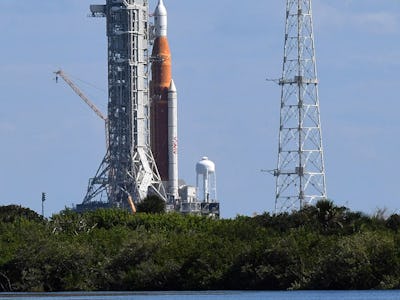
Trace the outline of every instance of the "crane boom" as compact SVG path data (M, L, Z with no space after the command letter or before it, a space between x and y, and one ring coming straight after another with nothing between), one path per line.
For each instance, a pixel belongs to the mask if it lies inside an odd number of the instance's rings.
M98 116L106 122L107 122L107 117L105 117L101 111L91 102L89 98L86 97L83 93L69 78L62 70L59 70L53 73L57 74L56 75L56 81L59 75L73 90L97 115Z

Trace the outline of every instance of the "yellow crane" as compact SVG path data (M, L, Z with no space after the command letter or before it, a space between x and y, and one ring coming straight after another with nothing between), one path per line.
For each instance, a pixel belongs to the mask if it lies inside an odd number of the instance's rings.
M58 77L61 77L72 89L96 114L98 116L105 122L106 140L106 142L107 150L109 145L108 140L108 119L94 104L79 88L66 74L63 70L59 70L55 72L54 72L56 76L56 82L58 82Z
M108 138L108 119L94 104L79 88L66 74L63 70L59 70L55 72L54 72L56 76L56 82L58 82L58 77L61 77L72 89L96 114L98 116L103 120L105 121L106 136L106 140L107 150L109 145ZM137 213L136 212L136 208L133 199L131 195L128 196L128 201L131 208L133 214Z

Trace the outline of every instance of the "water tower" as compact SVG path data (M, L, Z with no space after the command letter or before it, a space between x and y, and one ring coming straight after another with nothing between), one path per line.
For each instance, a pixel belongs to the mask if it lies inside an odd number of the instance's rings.
M216 183L215 163L208 159L208 157L203 157L196 165L196 187L198 200L205 203L212 203L217 202Z

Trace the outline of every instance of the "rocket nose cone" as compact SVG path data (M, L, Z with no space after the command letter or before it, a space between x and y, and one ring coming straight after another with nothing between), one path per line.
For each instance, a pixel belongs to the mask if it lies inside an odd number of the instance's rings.
M156 37L168 36L167 35L167 11L162 0L159 0L158 4L154 13L155 29L155 33Z
M165 6L163 2L163 0L159 0L159 1L154 13L155 16L165 16L167 15L167 11Z
M177 92L176 87L174 83L174 80L172 79L170 83L170 86L168 91L171 92L176 92L176 90Z

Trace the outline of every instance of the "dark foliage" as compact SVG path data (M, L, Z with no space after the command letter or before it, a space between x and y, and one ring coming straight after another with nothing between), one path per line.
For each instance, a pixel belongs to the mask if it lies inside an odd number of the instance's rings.
M370 217L343 207L336 207L331 201L325 200L296 212L274 215L266 213L255 217L238 216L234 219L213 220L209 218L174 214L151 214L155 212L162 212L156 201L148 203L149 213L139 213L135 215L123 210L99 210L82 214L66 210L48 220L42 218L32 211L16 206L0 207L0 291L31 291L166 290L255 289L267 290L308 289L391 289L400 288L400 217L394 214L387 219Z
M400 215L396 214L393 214L387 219L386 224L387 228L389 228L397 232L400 228Z
M145 198L142 202L137 205L137 210L138 212L149 213L165 213L166 207L165 208L165 203L160 197L153 195L154 196L149 196Z
M14 205L10 205L8 206L0 206L0 222L7 223L12 223L22 218L27 220L40 222L44 220L42 216L31 210L20 206Z

